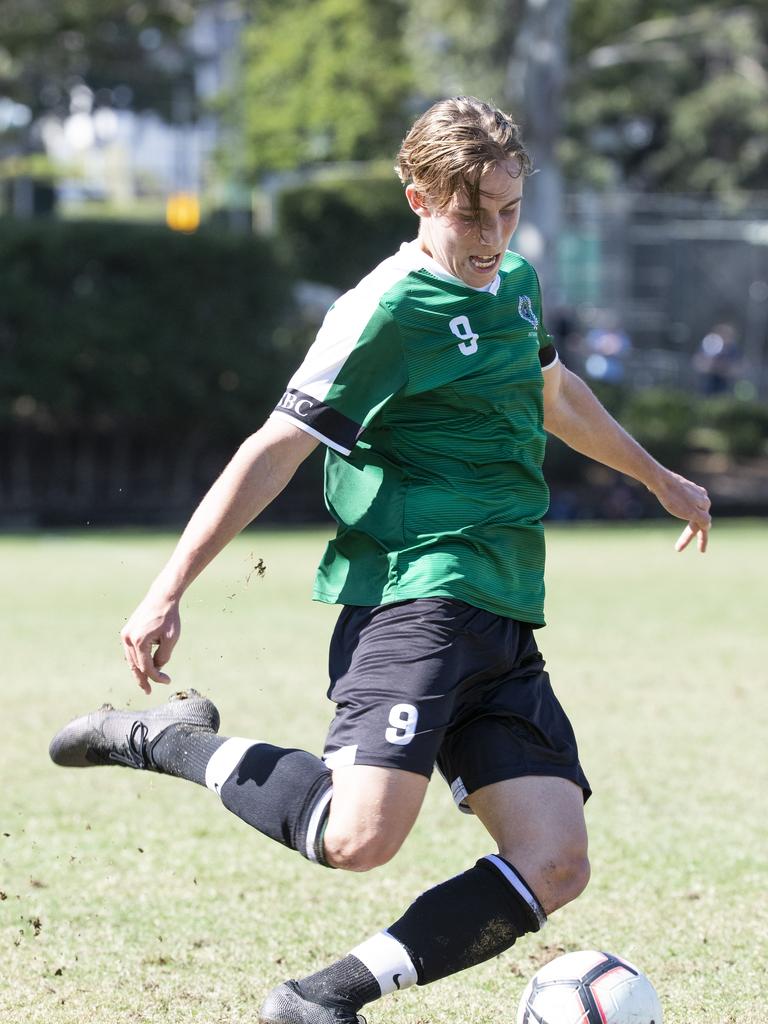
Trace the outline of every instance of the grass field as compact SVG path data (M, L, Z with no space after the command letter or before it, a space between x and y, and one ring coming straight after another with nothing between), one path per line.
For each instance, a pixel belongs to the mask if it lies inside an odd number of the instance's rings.
M117 631L174 542L168 535L84 534L0 538L2 676L0 838L1 1024L253 1024L264 993L279 980L317 968L393 920L420 890L464 869L491 848L476 820L457 814L442 780L434 778L423 815L394 862L368 876L324 871L264 839L224 811L211 793L179 781L116 768L66 772L47 761L49 736L66 720L105 701L146 706L120 658ZM596 947L623 954L650 973L665 1007L665 1024L766 1024L764 973L768 939L767 801L768 633L765 628L767 532L760 524L717 524L708 555L674 554L675 523L650 527L549 529L548 628L538 636L560 695L574 721L595 795L587 807L594 877L585 895L501 958L432 987L413 989L367 1008L370 1024L512 1024L517 1000L532 970L562 950ZM326 644L336 612L307 600L322 534L250 532L233 544L197 583L186 599L182 640L171 666L174 687L195 686L215 697L222 714L222 731L320 750L331 707L325 702ZM268 568L262 579L252 569L261 557Z

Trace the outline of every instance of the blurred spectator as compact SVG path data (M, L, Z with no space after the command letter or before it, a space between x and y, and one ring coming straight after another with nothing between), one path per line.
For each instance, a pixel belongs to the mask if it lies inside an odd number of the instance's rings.
M625 377L625 360L632 347L631 339L626 332L611 319L589 329L584 337L585 357L584 365L587 377L608 383L620 383Z
M709 332L702 338L697 352L694 357L694 368L699 376L700 388L705 395L717 395L731 392L740 370L741 354L737 339L735 328L730 323L720 323L713 326Z

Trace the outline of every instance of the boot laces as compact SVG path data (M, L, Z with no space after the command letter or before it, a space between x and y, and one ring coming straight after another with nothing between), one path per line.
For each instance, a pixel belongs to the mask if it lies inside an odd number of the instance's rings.
M147 761L145 750L145 745L149 730L144 722L138 720L133 722L129 735L126 751L111 751L109 755L110 760L138 769L146 768Z

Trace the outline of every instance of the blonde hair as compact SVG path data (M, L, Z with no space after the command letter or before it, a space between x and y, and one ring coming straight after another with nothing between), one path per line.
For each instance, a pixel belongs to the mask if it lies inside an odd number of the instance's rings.
M418 118L404 139L398 154L395 170L404 185L412 183L425 199L438 210L445 210L454 195L466 191L473 212L479 217L481 194L480 182L483 174L499 165L513 160L517 161L519 168L514 177L531 172L531 162L522 142L520 129L511 116L476 98L460 96L437 102Z

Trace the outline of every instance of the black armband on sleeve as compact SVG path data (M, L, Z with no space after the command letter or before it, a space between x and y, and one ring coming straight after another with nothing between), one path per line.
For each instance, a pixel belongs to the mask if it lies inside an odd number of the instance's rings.
M549 344L539 349L539 360L542 367L547 367L556 361L558 357L557 350L553 344Z

